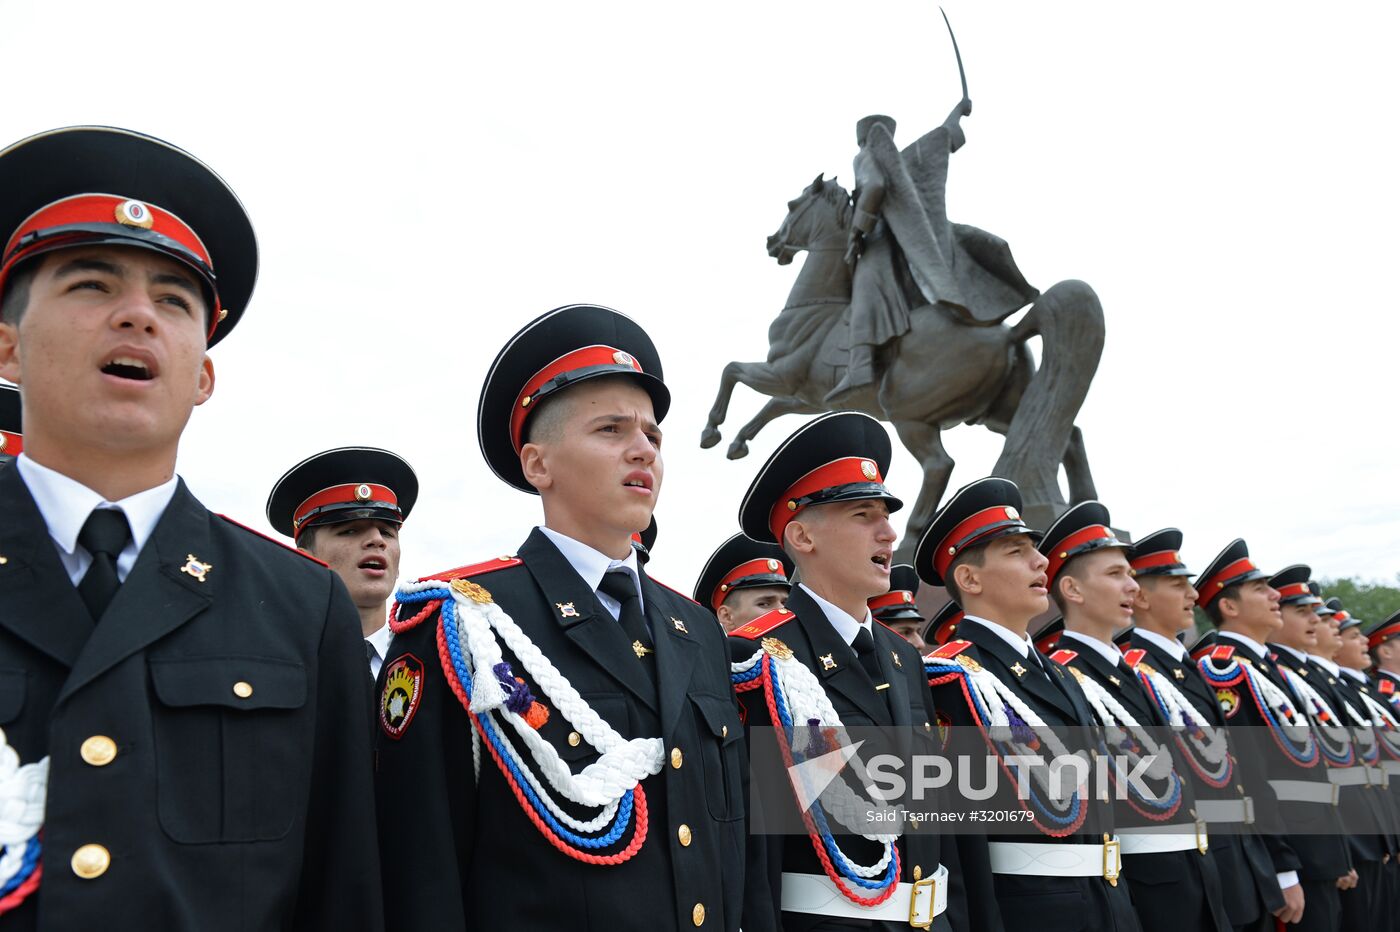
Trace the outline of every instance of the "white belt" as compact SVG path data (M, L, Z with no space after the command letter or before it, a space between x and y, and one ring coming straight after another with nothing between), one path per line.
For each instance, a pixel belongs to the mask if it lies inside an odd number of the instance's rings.
M1394 760L1385 760L1380 765L1386 774L1394 776L1400 776L1400 761Z
M1367 770L1363 765L1343 768L1332 768L1327 771L1329 782L1337 786L1360 786L1371 782Z
M1195 806L1196 815L1208 823L1237 823L1252 824L1254 820L1252 797L1235 799L1197 800Z
M1279 801L1308 802L1336 805L1338 798L1337 786L1329 782L1290 780L1269 780L1268 782Z
M1122 855L1152 854L1195 850L1202 854L1207 852L1209 846L1208 831L1205 821L1198 821L1193 824L1182 824L1162 826L1141 831L1125 832L1119 835Z
M1063 877L1100 876L1115 885L1122 870L1120 843L1117 839L1108 840L1100 844L1073 844L998 842L989 842L990 863L993 874Z
M948 893L948 870L941 865L932 875L912 883L900 883L894 893L880 905L870 907L862 906L847 899L829 878L823 875L782 872L781 910L836 917L878 919L894 922L907 921L911 928L929 929L935 918L946 910Z

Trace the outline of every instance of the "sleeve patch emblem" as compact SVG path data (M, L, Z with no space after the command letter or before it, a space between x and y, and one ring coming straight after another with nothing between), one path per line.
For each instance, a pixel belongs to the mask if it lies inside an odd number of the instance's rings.
M388 737L397 740L402 737L415 714L421 701L424 672L423 663L413 654L405 654L394 660L385 673L383 688L379 703L379 720L383 731Z
M1229 688L1217 688L1216 693L1217 701L1221 708L1227 718L1233 717L1239 709L1240 703L1240 697L1236 690Z

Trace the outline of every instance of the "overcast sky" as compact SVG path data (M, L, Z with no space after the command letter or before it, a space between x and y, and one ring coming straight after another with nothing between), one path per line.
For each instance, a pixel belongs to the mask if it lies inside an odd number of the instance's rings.
M736 529L737 502L763 460L802 419L783 417L758 437L747 460L728 462L722 450L763 399L740 387L719 449L700 451L697 441L724 362L765 358L767 325L783 305L799 266L778 267L763 250L790 200L820 171L849 186L856 119L875 111L895 116L905 145L941 121L960 96L952 49L934 3L857 2L238 4L0 0L0 56L8 71L0 144L58 125L104 122L149 132L190 150L222 173L246 203L260 238L263 272L241 326L214 350L219 388L186 432L178 468L206 505L266 530L263 509L269 487L293 462L332 445L365 444L395 449L417 468L423 491L404 535L403 574L415 576L513 551L538 517L538 501L496 481L477 451L474 422L480 382L500 345L526 321L562 303L601 302L636 317L657 340L675 402L664 424L666 469L653 574L688 592L709 552ZM1118 525L1138 535L1169 524L1185 530L1185 558L1199 570L1233 536L1245 536L1261 566L1309 561L1317 574L1393 579L1400 570L1400 502L1396 490L1396 230L1397 10L1381 5L951 3L946 6L961 45L974 110L950 172L949 215L1004 237L1033 285L1081 277L1099 292L1108 325L1103 361L1080 418L1100 495ZM1002 438L965 426L945 435L958 486L990 470ZM914 458L899 450L888 483L912 502L920 480Z

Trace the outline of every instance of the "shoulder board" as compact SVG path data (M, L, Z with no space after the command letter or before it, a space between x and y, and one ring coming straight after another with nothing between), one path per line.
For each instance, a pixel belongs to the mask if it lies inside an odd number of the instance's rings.
M792 612L786 609L776 609L761 616L730 632L730 636L753 640L761 637L774 629L796 617Z
M1139 664L1146 655L1146 649L1136 648L1126 651L1123 656L1125 664L1131 669L1136 670Z
M1234 657L1235 647L1228 645L1218 645L1210 650L1209 654L1209 658L1216 661L1226 661Z
M1377 687L1380 694L1388 696L1394 694L1396 690L1396 685L1394 681L1388 678L1382 678Z
M646 578L679 597L685 601L704 608L690 596L675 589L667 584L648 575ZM707 613L710 610L706 609Z
M1051 660L1062 665L1066 665L1075 659L1078 655L1077 651L1066 649L1060 649L1049 655Z
M953 659L972 645L972 642L967 640L953 640L946 643L930 654L930 657L943 660L948 660Z
M263 539L323 567L329 568L328 564L305 551L290 545L283 541L262 533L239 522L223 514L216 515L226 522L248 533Z
M456 579L474 576L505 568L521 565L523 561L517 556L501 556L491 560L459 567L424 577L418 581L429 580L451 581Z

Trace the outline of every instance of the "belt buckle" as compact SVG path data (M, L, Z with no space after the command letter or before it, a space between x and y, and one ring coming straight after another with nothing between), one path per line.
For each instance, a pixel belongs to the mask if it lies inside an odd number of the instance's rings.
M922 879L916 879L911 886L909 908L908 925L913 928L926 930L931 928L935 918L934 907L936 900L936 889L937 881L936 874ZM920 921L920 895L923 890L928 890L927 909L927 918Z
M1103 847L1103 878L1109 882L1111 886L1116 886L1121 870L1121 842L1115 838L1111 839L1105 833Z
M1208 830L1207 824L1204 820L1196 819L1195 824L1196 845L1199 853L1205 855L1209 849Z

